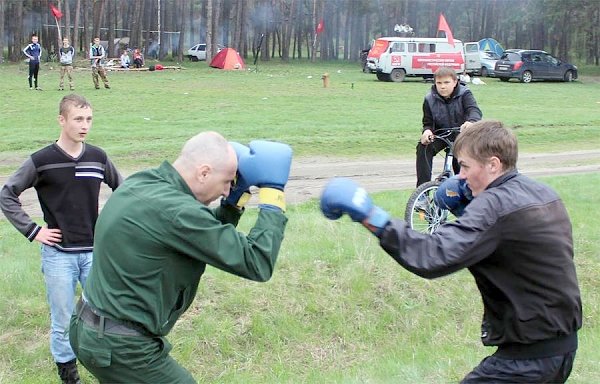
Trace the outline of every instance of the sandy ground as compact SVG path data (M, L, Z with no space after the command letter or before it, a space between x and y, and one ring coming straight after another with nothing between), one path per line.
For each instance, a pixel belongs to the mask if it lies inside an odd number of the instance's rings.
M349 160L344 158L324 157L307 157L293 160L290 178L286 188L286 196L288 204L297 204L319 196L324 185L331 177L348 177L353 179L371 192L406 189L414 187L416 179L415 170L415 162L413 158L395 159L383 159L379 160L370 158ZM587 150L556 153L532 154L521 154L518 165L521 172L532 177L544 176L553 174L562 175L577 173L600 172L600 150ZM41 212L34 189L30 189L21 194L21 201L26 211L33 217L41 217ZM101 207L110 195L110 189L104 185L101 191ZM434 164L434 168L441 166L442 156L437 156ZM0 175L0 184L4 184L9 175Z

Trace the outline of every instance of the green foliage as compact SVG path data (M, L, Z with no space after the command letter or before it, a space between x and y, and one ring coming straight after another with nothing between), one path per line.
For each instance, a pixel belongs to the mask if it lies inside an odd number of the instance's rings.
M265 284L252 283L210 268L202 279L197 299L169 336L174 348L172 354L203 383L272 383L457 382L490 351L479 343L481 305L475 284L467 271L429 282L405 271L380 249L374 237L347 219L333 222L322 218L315 200L289 208L286 236L273 279ZM110 73L111 91L93 89L90 72L80 68L75 75L77 90L91 101L94 108L94 127L88 141L103 146L120 167L132 171L176 157L183 142L198 131L213 129L221 132L229 139L244 142L257 138L273 138L292 144L296 156L395 157L412 158L420 127L422 97L431 85L415 78L401 84L383 83L350 64L260 64L257 72L224 72L207 68L205 63L186 64L188 69L179 71ZM584 76L577 83L522 84L485 79L487 86L471 86L486 117L502 119L517 130L522 152L563 151L599 147L598 79ZM45 383L56 376L48 344L49 317L37 244L28 243L6 220L0 220L0 290L0 382ZM600 176L593 174L543 179L560 192L572 217L577 265L584 306L584 327L580 333L580 348L570 383L595 382L600 355L596 346L600 341L600 288L597 277L600 273L600 218L593 212L600 202L597 192ZM58 84L58 72L44 65L41 74L42 92L28 91L23 67L2 65L0 71L6 96L1 101L0 175L11 174L28 155L58 136L57 105L64 93L54 90ZM410 190L375 194L376 203L400 218ZM257 213L251 208L240 221L239 230L249 232ZM331 87L324 90L319 76L327 71L331 76ZM94 379L82 368L83 379L90 384Z

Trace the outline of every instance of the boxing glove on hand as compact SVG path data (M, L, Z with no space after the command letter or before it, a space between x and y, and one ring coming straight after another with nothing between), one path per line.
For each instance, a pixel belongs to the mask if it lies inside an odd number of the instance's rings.
M466 207L473 198L472 193L465 179L461 179L455 175L440 184L434 196L434 201L440 208L448 210L458 217L462 216Z
M240 163L250 152L250 148L237 142L229 142L236 152L238 163L238 169L235 180L231 187L229 195L223 201L224 203L235 207L239 209L242 209L251 197L249 189L253 184L248 181L240 171Z
M333 220L339 219L344 214L348 214L353 221L361 223L374 233L379 236L384 228L390 220L389 214L373 204L372 200L365 190L352 180L345 178L333 178L325 187L321 195L320 208L326 218Z
M240 158L239 173L243 175L246 180L260 188L259 191L259 207L268 209L279 210L285 210L285 197L283 191L288 180L291 166L292 154L291 146L281 143L263 140L255 140L249 143L250 152L246 153Z

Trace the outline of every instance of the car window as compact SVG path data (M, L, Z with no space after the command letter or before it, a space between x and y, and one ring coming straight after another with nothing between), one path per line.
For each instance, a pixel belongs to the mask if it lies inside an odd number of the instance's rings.
M555 66L559 64L559 60L552 56L548 54L547 54L545 58L546 61L550 64Z
M400 42L396 42L392 45L391 50L391 52L404 52L405 50L405 44Z
M470 53L476 52L480 49L479 48L477 44L468 44L470 45L466 45L466 51Z
M521 57L518 53L514 52L506 52L502 55L501 60L517 62L515 61L521 61Z
M408 52L416 52L416 43L408 43Z
M418 48L419 52L426 52L424 53L431 52L435 52L435 44L419 43Z

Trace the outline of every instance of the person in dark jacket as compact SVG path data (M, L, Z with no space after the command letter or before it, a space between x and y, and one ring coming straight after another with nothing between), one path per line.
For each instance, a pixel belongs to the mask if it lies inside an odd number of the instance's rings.
M454 69L447 67L441 67L434 72L435 83L423 101L422 135L416 149L416 161L417 187L422 184L431 180L433 159L438 152L446 148L446 143L441 140L433 140L433 136L439 129L458 127L464 128L477 121L481 120L482 114L472 93L466 86L461 84ZM455 173L459 171L458 163L454 160L453 165ZM454 141L455 136L449 138Z
M572 227L567 211L559 196L549 187L517 172L517 140L513 133L498 121L484 120L463 129L454 145L461 167L459 178L464 179L472 192L473 198L456 221L444 224L434 234L424 234L412 230L406 222L391 218L385 211L374 205L365 190L349 179L332 179L325 188L321 197L321 210L328 219L337 219L347 213L355 222L360 222L378 237L382 248L403 267L414 274L430 279L447 275L465 268L469 269L481 294L484 310L480 337L484 345L497 347L495 353L487 357L464 378L462 383L564 383L570 375L577 347L577 331L582 327L582 305L574 261Z
M84 97L74 94L63 97L60 103L58 120L61 130L58 140L32 154L8 180L0 192L0 206L5 216L27 240L41 242L41 264L46 287L46 294L50 309L50 349L63 383L76 384L80 382L74 353L66 333L75 305L76 290L78 281L84 285L91 268L93 257L94 229L98 215L100 187L103 182L114 190L121 184L122 177L105 152L100 148L84 142L92 126L92 107ZM24 211L19 196L30 187L35 188L44 217L45 226L38 224Z
M42 51L41 46L38 41L39 37L35 34L31 34L31 42L23 49L23 53L27 56L28 60L29 68L29 74L28 79L30 90L33 90L35 85L35 90L42 90L38 85L38 78L40 62Z

